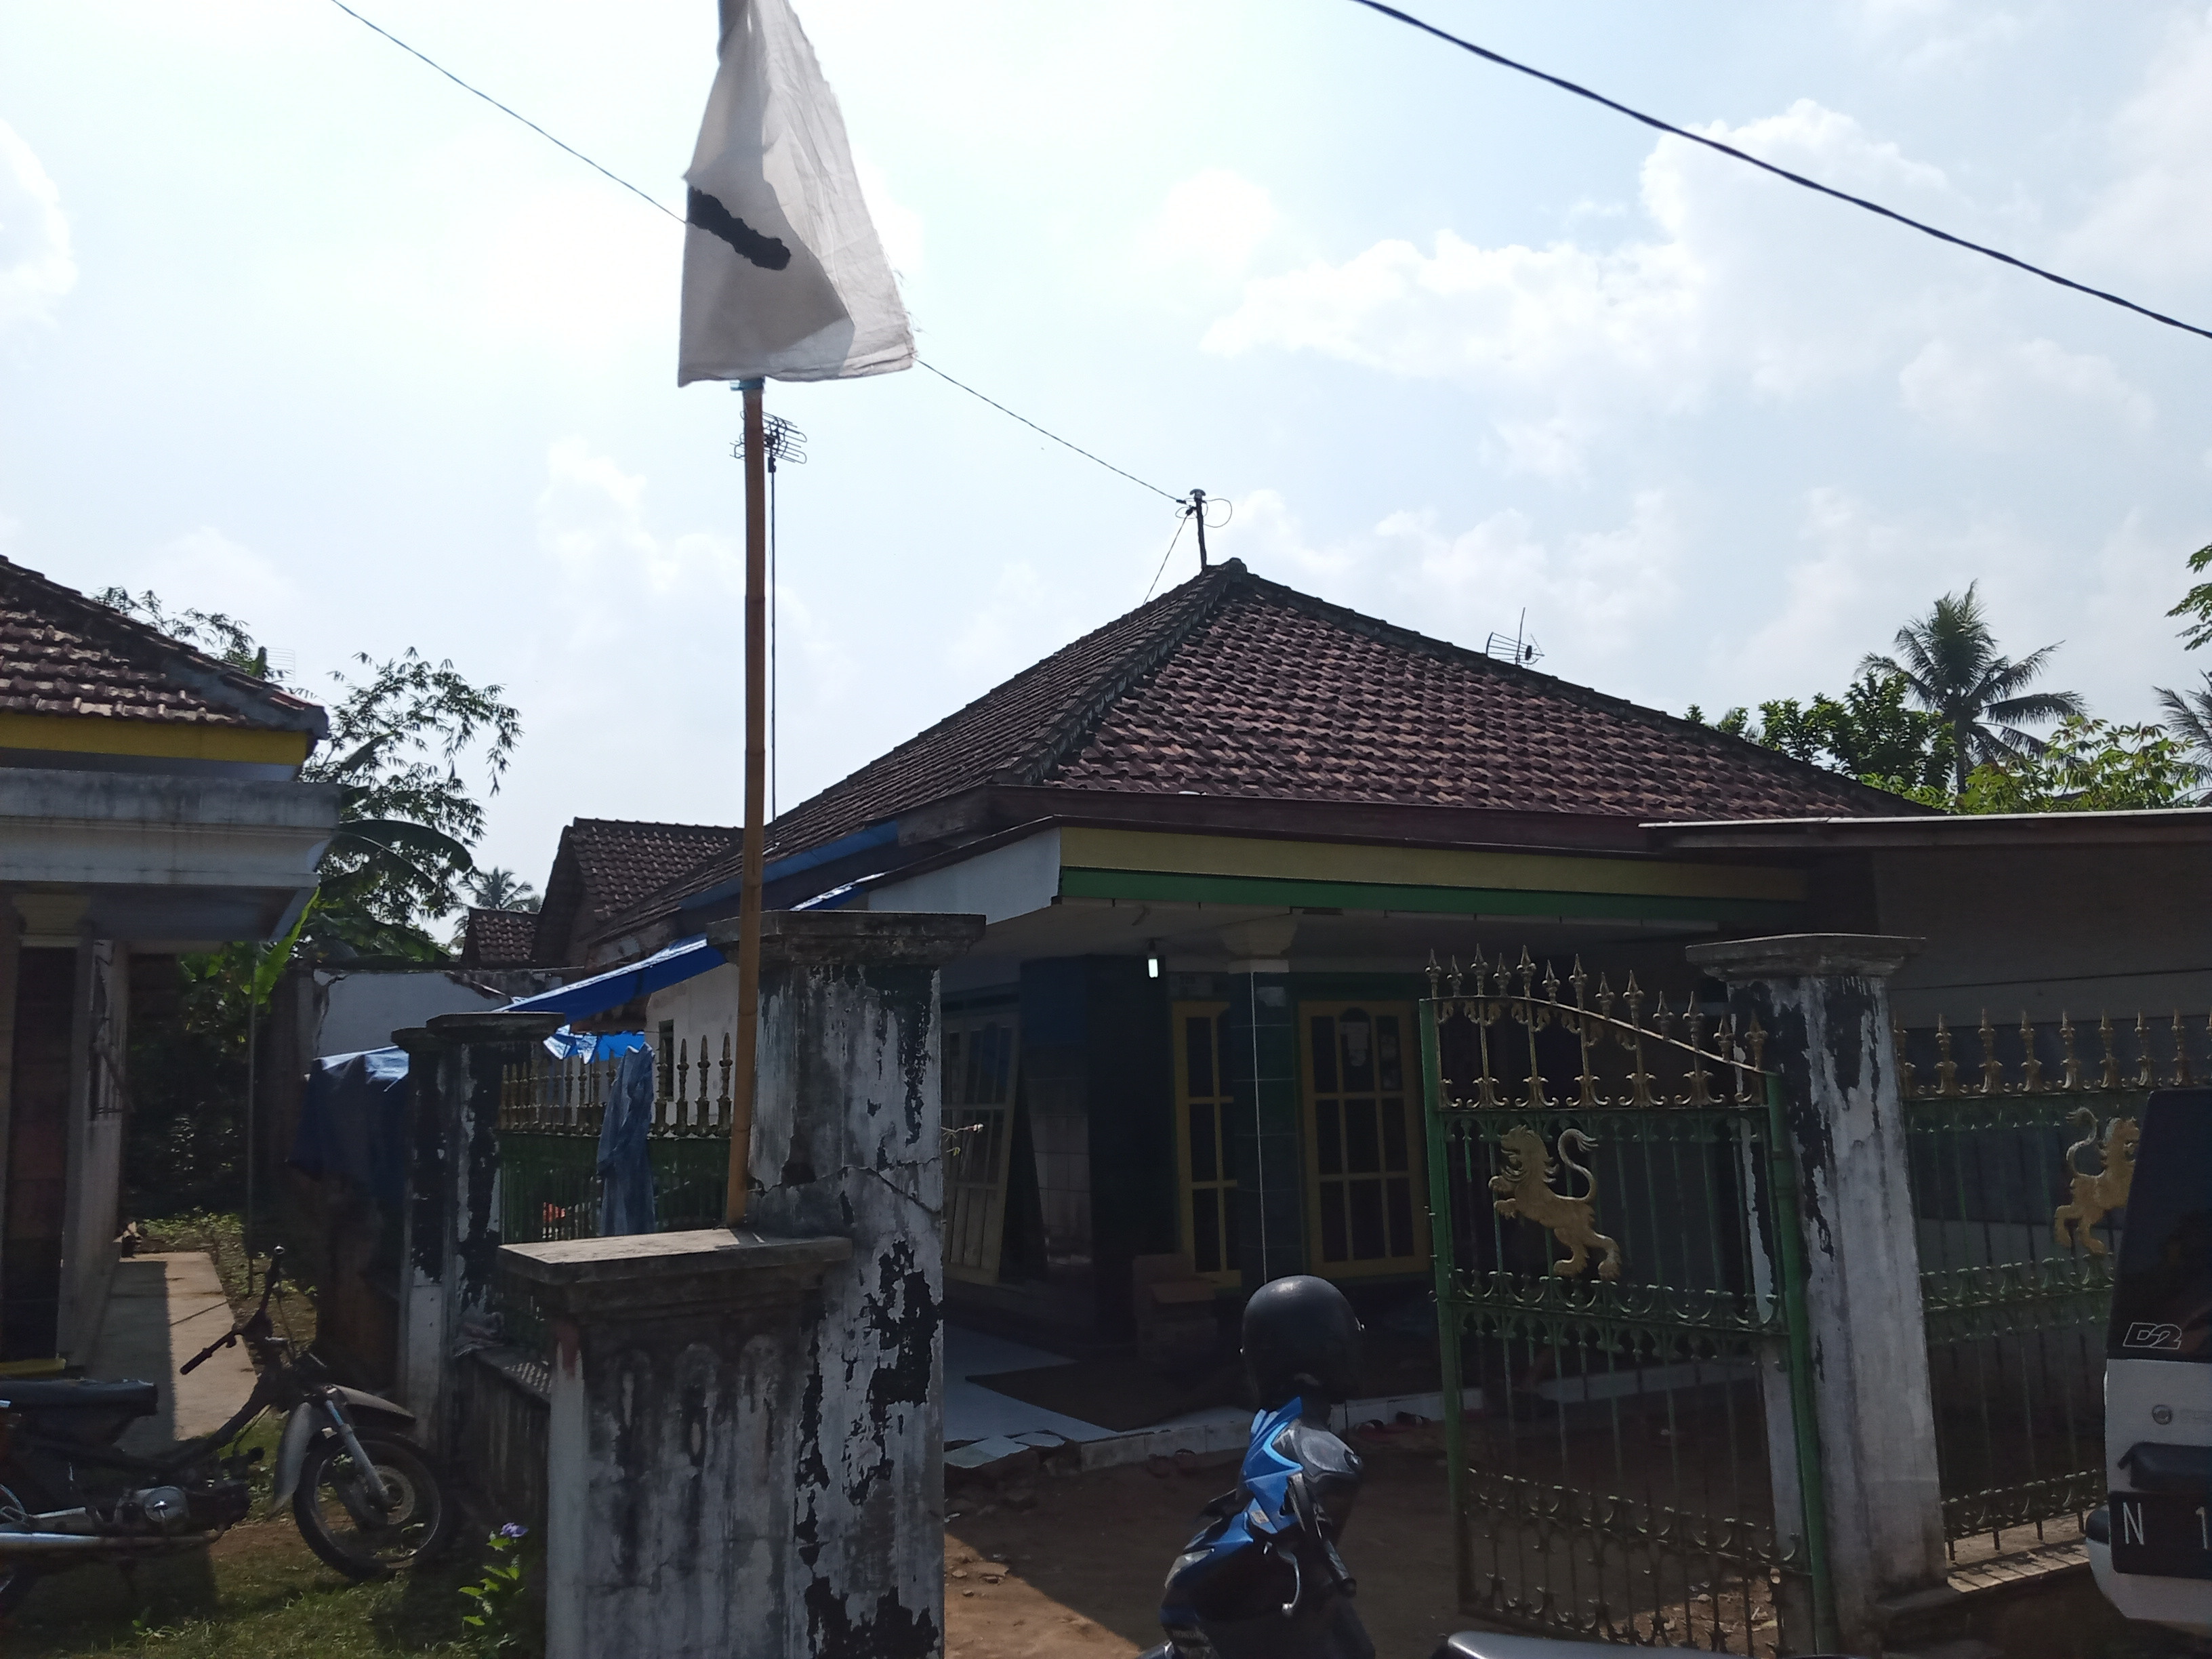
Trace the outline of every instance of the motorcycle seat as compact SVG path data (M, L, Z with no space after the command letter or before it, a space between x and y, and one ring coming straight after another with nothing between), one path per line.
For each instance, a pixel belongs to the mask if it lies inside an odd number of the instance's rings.
M33 1413L84 1410L139 1416L153 1415L158 1408L158 1391L155 1383L132 1381L98 1381L88 1379L47 1381L0 1379L0 1398L13 1411Z

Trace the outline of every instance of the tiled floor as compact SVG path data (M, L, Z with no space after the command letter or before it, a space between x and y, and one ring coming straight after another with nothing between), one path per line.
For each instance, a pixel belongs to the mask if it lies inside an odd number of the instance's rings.
M948 1443L985 1439L997 1435L1018 1439L1026 1435L1044 1435L1076 1442L1107 1438L1113 1431L1013 1399L971 1381L974 1376L1073 1362L1060 1355L950 1324L945 1329L944 1438Z

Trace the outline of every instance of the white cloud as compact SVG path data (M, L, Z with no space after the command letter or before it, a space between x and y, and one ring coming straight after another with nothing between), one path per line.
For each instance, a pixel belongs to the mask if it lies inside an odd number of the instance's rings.
M2066 258L2076 263L2171 278L2202 276L2212 268L2212 14L2177 23L2150 60L2141 87L2110 123L2110 142L2120 171L2067 242Z
M1216 282L1226 282L1245 274L1257 252L1280 226L1281 216L1267 189L1229 170L1212 167L1177 184L1169 191L1159 210L1140 234L1138 249L1143 263L1156 269L1188 270L1194 268Z
M1969 351L1947 337L1932 339L1899 374L1902 400L1907 410L1964 439L1990 447L2037 436L2065 413L2054 406L2066 401L2081 404L2136 432L2148 428L2156 411L2151 398L2127 382L2107 356L2069 352L2046 338L2016 341Z
M70 226L61 207L58 189L27 143L5 121L0 121L0 334L18 325L51 322L55 304L74 286L78 270L72 254Z

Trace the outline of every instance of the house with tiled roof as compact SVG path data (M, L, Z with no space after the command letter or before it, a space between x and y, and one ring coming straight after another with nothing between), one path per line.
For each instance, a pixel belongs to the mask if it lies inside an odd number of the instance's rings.
M262 678L205 654L15 563L0 558L0 1359L84 1356L97 1327L116 1260L123 1126L129 1097L128 1024L132 965L228 942L281 938L295 922L315 888L317 866L338 817L337 787L301 781L300 769L327 728L323 709Z
M538 911L493 908L471 906L465 910L458 958L462 968L505 969L530 967L537 963Z
M2095 904L2026 914L2016 898L2039 884L2100 894L2133 868L2168 891L2212 896L2212 815L2198 812L1955 819L1718 731L1325 602L1228 562L1059 650L779 817L769 829L768 905L981 914L984 942L943 974L947 1262L953 1310L1066 1346L1129 1328L1134 1263L1175 1254L1225 1297L1284 1272L1314 1271L1387 1302L1421 1294L1429 1264L1413 1017L1430 953L1546 960L1686 1006L1714 991L1684 960L1685 945L1719 938L1828 931L1929 935L1896 993L1908 1015L1941 997L2069 995L2068 963L2112 963L2092 938ZM739 902L735 837L677 878L574 929L578 962L609 967L690 947L702 970L653 994L642 1013L672 1060L719 1044L734 1022L734 969L685 941L727 926ZM2212 1006L2212 982L2179 921L2133 906L2129 957L2185 1006Z
M738 845L742 830L733 827L578 817L563 829L545 888L532 945L535 963L563 965L589 960L588 945L611 921L656 892L674 889L702 866L732 851Z

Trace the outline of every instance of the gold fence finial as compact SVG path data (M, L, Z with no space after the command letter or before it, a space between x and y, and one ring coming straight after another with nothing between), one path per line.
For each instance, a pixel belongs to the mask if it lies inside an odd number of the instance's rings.
M2023 1009L2021 1015L2020 1031L2023 1051L2021 1093L2032 1095L2039 1092L2043 1086L2042 1068L2036 1052L2034 1033L2027 1011Z
M2186 1034L2182 1018L2177 1008L2173 1012L2172 1021L2172 1033L2173 1049L2174 1082L2176 1086L2189 1086L2192 1080L2186 1048Z
M2108 1012L2100 1014L2099 1030L2103 1055L2100 1086L2107 1090L2116 1090L2121 1086L2118 1059L2115 1043L2115 1033L2110 1016Z
M1942 1016L1939 1012L1936 1030L1936 1037L1938 1052L1938 1094L1944 1097L1956 1097L1960 1092L1958 1085L1958 1068L1952 1053L1953 1039Z
M2156 1087L2146 1015L2139 1010L2136 1018L2136 1030L2139 1061L2136 1086L2145 1089Z
M1429 984L1430 1000L1433 1001L1439 999L1441 993L1441 985L1443 971L1438 961L1436 951L1431 948L1425 974Z
M1978 1033L1983 1051L1981 1093L1988 1097L1995 1097L2008 1093L2002 1063L1997 1056L1994 1029L1986 1007L1981 1010L1980 1024Z
M2062 1060L2063 1071L2060 1089L2068 1091L2078 1091L2083 1087L2081 1066L2076 1050L2076 1031L2067 1012L2062 1008L2059 1027L2063 1052Z

